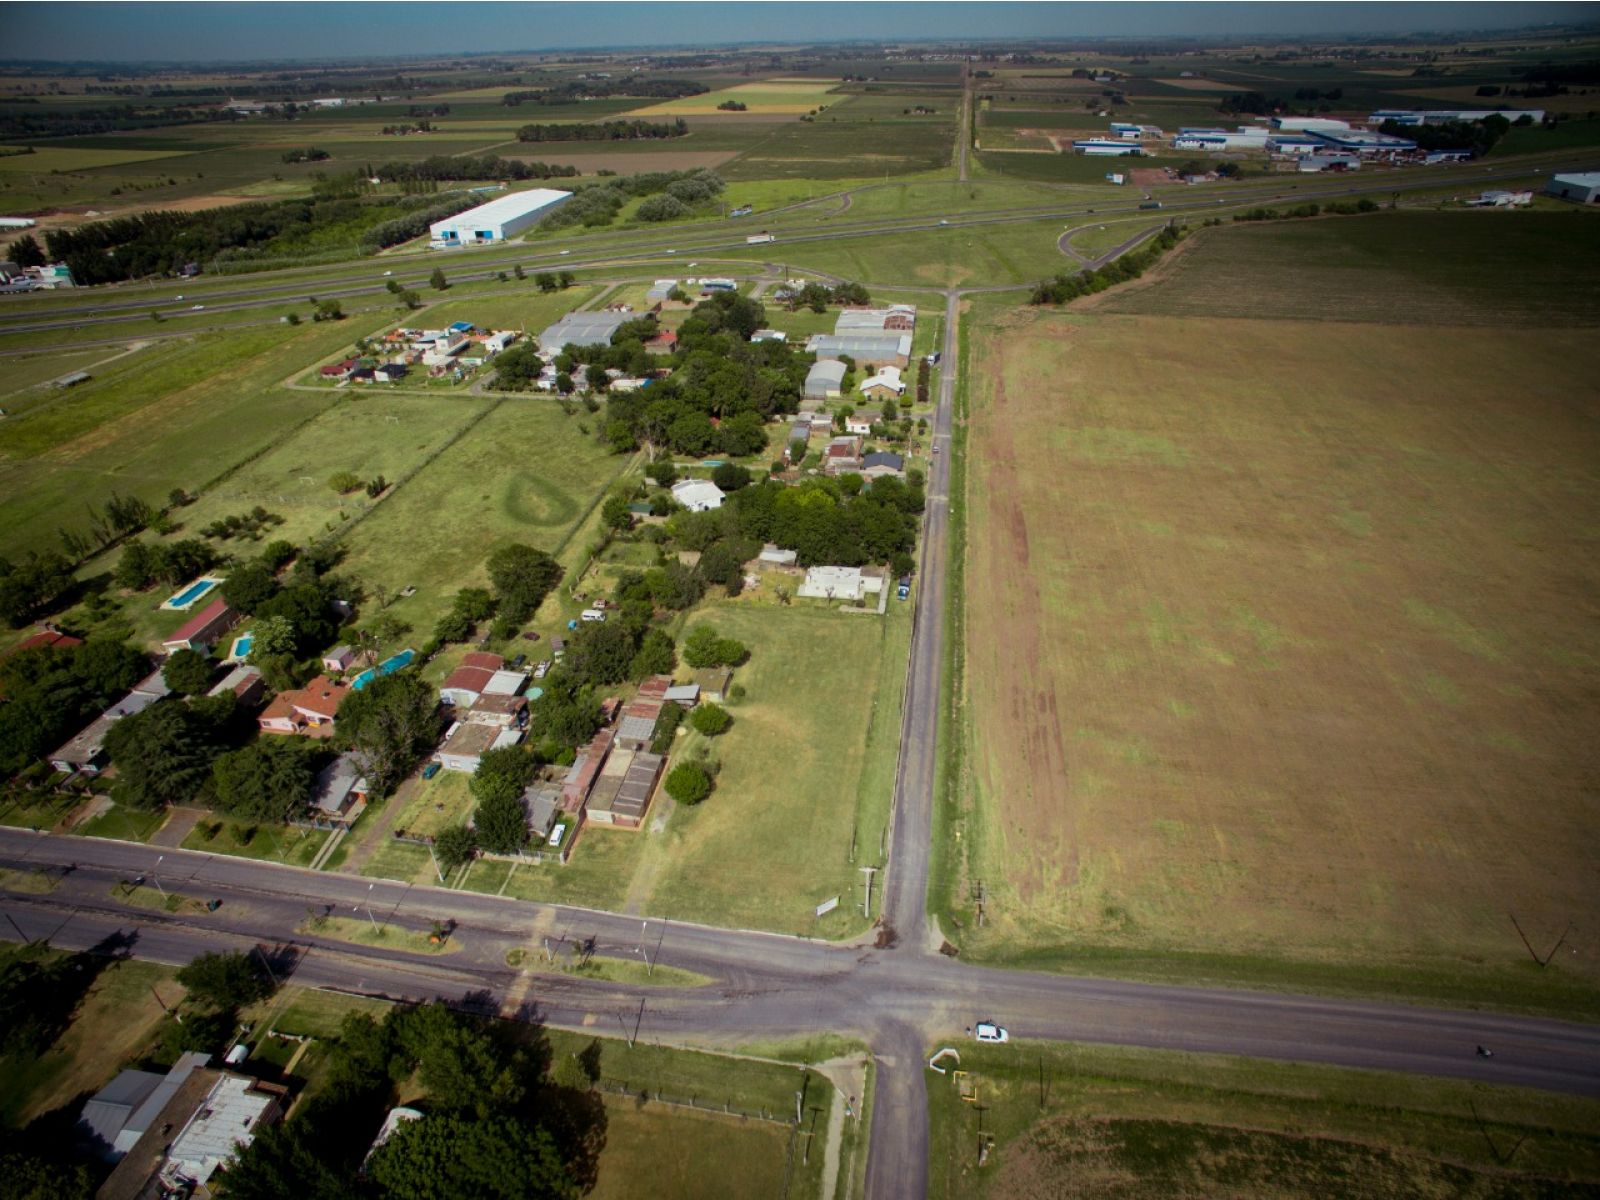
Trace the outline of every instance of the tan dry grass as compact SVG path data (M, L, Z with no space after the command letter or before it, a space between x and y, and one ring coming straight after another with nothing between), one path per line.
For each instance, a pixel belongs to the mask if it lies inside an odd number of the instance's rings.
M1070 937L1115 945L1294 955L1381 963L1474 956L1509 964L1525 953L1504 913L1511 907L1546 945L1595 905L1596 752L1591 730L1600 645L1592 602L1600 578L1586 546L1600 522L1600 440L1591 417L1597 344L1589 331L1501 333L1343 325L1293 323L1017 314L1012 328L978 341L970 457L967 669L982 874L992 896L988 937L1025 947ZM1594 975L1600 938L1574 929L1562 961Z

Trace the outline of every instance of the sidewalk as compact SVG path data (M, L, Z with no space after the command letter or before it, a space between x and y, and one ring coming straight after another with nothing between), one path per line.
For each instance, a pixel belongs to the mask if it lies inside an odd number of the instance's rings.
M179 848L182 842L206 814L205 810L185 807L176 807L171 809L168 819L150 839L148 844L167 848Z

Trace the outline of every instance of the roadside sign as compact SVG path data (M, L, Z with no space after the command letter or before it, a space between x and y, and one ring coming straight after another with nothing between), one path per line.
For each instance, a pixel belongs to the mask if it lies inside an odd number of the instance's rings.
M815 915L818 917L825 915L838 907L840 897L836 896L816 906Z

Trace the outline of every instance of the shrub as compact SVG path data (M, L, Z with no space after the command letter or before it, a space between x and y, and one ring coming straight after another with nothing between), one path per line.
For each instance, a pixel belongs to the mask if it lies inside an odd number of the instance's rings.
M725 709L715 704L708 703L695 708L690 717L690 723L695 730L708 737L718 736L727 730L732 724L732 717Z
M667 776L665 783L667 792L677 802L691 806L699 804L710 794L712 787L711 778L699 763L679 763Z

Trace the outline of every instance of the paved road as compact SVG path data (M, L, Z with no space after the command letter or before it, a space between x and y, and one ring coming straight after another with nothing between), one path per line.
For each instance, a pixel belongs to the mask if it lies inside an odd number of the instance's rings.
M949 960L906 938L893 948L841 946L770 934L705 927L345 876L187 851L166 851L158 879L169 893L224 901L217 913L129 910L111 898L116 881L154 872L158 850L137 844L0 829L0 864L62 876L50 895L0 893L0 930L6 937L47 938L62 948L88 948L116 931L135 932L134 955L179 964L205 950L260 946L296 983L398 999L446 998L562 1026L637 1035L675 1044L724 1045L759 1037L830 1031L860 1037L871 1046L879 1071L868 1165L869 1197L918 1197L926 1190L927 1138L923 1053L932 1042L960 1042L963 1027L987 1015L1003 1020L1018 1037L1218 1052L1442 1075L1600 1096L1600 1028L1528 1018L1206 988L1183 988L995 970ZM504 965L511 948L566 950L591 938L596 954L638 959L645 954L716 980L702 989L645 989L558 973L526 976ZM421 932L437 921L454 921L453 953L430 956L339 942L317 934L307 920L325 905L335 914ZM1474 1057L1477 1043L1496 1048L1493 1061Z

